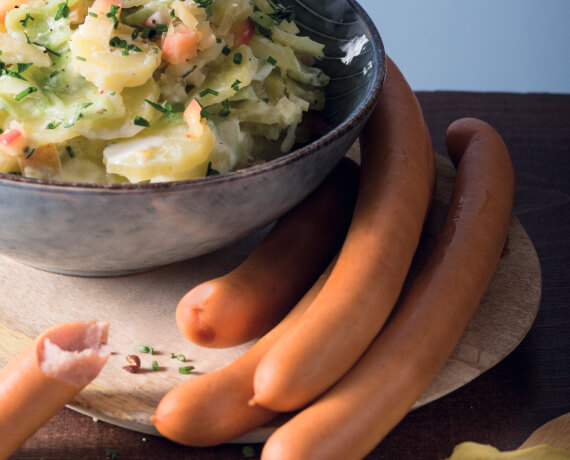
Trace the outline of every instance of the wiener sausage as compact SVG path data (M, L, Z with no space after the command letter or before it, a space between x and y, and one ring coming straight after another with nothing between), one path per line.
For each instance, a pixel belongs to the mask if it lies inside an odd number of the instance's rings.
M179 302L176 312L177 325L184 336L196 344L209 347L230 347L258 338L268 331L291 309L323 271L341 245L350 222L356 194L358 175L355 164L351 165L344 161L317 190L275 224L268 234L242 264L228 274L201 284L188 292Z
M180 444L194 446L211 446L228 442L260 426L274 418L278 413L258 406L248 404L253 395L253 376L255 368L264 354L283 334L297 323L309 304L313 301L331 270L332 262L313 286L281 322L261 338L241 356L228 365L218 370L192 379L170 390L161 400L152 419L158 431L165 437Z
M284 337L264 356L256 370L254 380L254 402L268 408L279 411L295 410L305 405L329 388L356 362L382 327L398 298L418 244L433 192L435 177L435 158L418 101L396 66L389 60L386 82L378 103L364 130L361 141L362 155L361 180L353 218L336 264L324 287L306 313L301 323Z
M5 366L0 372L0 459L6 459L46 422L68 403L92 380L97 376L110 355L110 347L106 345L108 330L108 322L87 321L60 324L44 332Z
M514 192L514 174L507 149L496 131L484 122L472 119L463 119L452 124L447 131L448 153L457 167L455 185L445 222L432 253L404 296L395 314L358 363L337 385L279 429L268 439L262 454L262 460L290 460L304 458L315 460L347 460L364 458L405 415L441 369L457 344L491 280L504 245L511 218Z

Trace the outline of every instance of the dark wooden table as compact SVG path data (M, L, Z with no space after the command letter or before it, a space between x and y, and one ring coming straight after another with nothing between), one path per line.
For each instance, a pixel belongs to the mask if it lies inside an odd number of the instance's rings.
M543 289L540 310L531 330L518 348L499 364L459 390L412 412L380 443L367 459L429 460L446 458L457 443L468 440L492 444L503 450L515 449L536 427L570 410L570 95L437 92L418 94L438 152L445 153L444 142L445 129L452 120L466 116L478 117L492 124L502 135L511 152L517 178L515 213L533 241L541 261ZM13 459L102 459L114 457L121 459L191 459L204 460L244 458L241 445L228 445L202 449L184 448L160 438L129 431L106 424L64 409L37 433L14 455ZM257 459L262 445L253 445Z

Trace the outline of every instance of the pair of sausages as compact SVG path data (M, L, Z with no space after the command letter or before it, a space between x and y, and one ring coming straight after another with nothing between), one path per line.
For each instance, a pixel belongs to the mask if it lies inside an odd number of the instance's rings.
M374 448L405 415L444 365L459 340L490 282L505 241L511 217L514 192L514 175L508 153L500 137L489 125L474 119L462 119L452 124L447 131L447 144L449 155L457 167L456 182L446 221L428 261L405 294L394 315L357 364L335 386L271 435L263 449L262 460L283 460L305 458L316 460L341 460L361 459Z
M273 434L266 443L262 456L264 460L305 458L340 459L362 458L398 423L442 367L467 325L490 281L506 237L511 216L514 191L514 176L508 152L499 135L489 125L474 119L462 119L451 125L446 136L449 154L457 167L456 183L448 215L434 251L380 334L371 338L374 328L380 329L401 291L401 284L415 249L432 194L435 173L431 143L414 94L393 62L389 61L388 77L381 99L362 137L363 159L359 195L351 225L338 259L288 317L227 368L193 380L169 392L159 405L154 420L159 431L177 442L190 445L211 445L227 441L273 418L277 411L308 405ZM335 318L320 325L314 319L331 307ZM340 357L341 371L317 364L314 350L335 368ZM388 262L373 252L380 249L393 256ZM336 331L331 325L338 327L333 339L322 331ZM256 406L246 404L251 394ZM276 379L264 369L275 370ZM305 324L312 324L317 331L310 330ZM383 268L387 262L397 267ZM303 380L296 386L295 378Z

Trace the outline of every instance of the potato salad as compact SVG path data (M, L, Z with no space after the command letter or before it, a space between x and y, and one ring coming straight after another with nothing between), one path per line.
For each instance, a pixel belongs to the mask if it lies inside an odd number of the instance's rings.
M0 172L50 180L104 183L136 183L184 180L225 173L283 155L308 138L303 118L309 110L321 110L324 105L324 89L330 78L316 66L323 55L324 46L301 34L295 20L293 7L270 0L0 0Z

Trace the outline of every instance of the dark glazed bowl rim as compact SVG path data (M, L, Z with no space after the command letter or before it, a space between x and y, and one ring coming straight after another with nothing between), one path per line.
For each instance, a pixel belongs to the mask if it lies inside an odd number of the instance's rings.
M141 192L148 193L208 186L226 182L242 180L280 168L314 153L323 147L333 143L347 133L356 125L368 117L375 106L383 86L386 76L386 58L384 46L378 30L369 16L356 0L344 0L353 7L368 30L374 60L382 66L379 70L373 74L373 80L369 91L349 117L335 128L316 140L290 153L270 161L221 175L180 181L148 183L106 184L48 180L23 177L0 173L0 185L7 186L29 186L33 188L48 188L50 192L61 192L88 191L106 193L114 193Z

